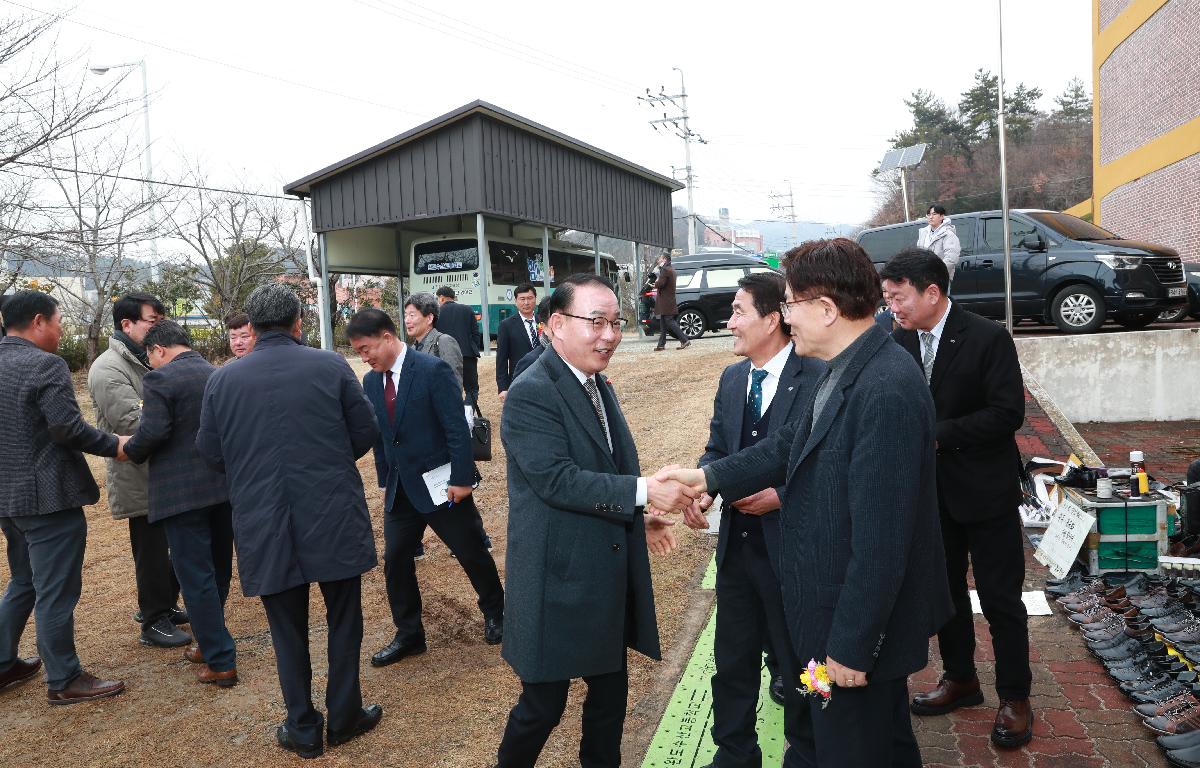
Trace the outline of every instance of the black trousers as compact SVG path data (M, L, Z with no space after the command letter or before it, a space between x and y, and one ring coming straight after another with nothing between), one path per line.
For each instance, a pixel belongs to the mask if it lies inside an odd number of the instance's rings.
M785 712L785 719L793 721L790 728L789 747L784 757L783 768L922 768L921 756L911 726L906 678L876 682L869 681L867 686L855 688L835 688L826 708L814 697L797 695L789 699Z
M281 688L287 711L286 727L294 739L305 744L321 743L324 718L312 705L311 694L312 670L309 649L309 584L303 584L283 592L261 597L267 615ZM325 701L330 731L346 731L356 723L362 707L359 660L363 630L361 599L361 576L348 579L318 583L325 603L328 629L328 671Z
M224 610L231 583L233 555L233 534L230 503L223 503L190 511L164 519L159 523L164 527L171 549L172 559L188 610L192 632L209 667L218 673L236 668L235 643L226 626Z
M427 515L418 513L402 490L398 488L394 501L384 518L385 552L384 572L388 599L398 638L411 643L424 642L425 636L421 618L422 603L413 556L428 524L456 557L478 595L478 605L484 616L490 618L502 618L504 607L504 593L494 560L484 544L484 533L481 518L472 496L452 506L443 504Z
M659 340L657 346L661 347L665 346L668 333L681 343L687 342L686 338L682 333L678 325L676 314L660 316L660 323L661 331Z
M797 673L790 644L779 581L771 566L760 526L739 526L736 514L730 520L729 540L716 577L717 608L714 647L716 671L712 678L713 714L712 738L718 749L711 765L721 768L760 768L762 760L756 729L763 649L770 648L775 660L771 675L783 674L785 681L794 680ZM794 741L794 735L787 730L791 723L785 719L785 736Z
M976 674L974 661L975 641L974 625L967 580L968 564L972 567L982 610L990 628L995 659L996 689L1000 699L1017 700L1029 698L1031 683L1027 614L1022 598L1024 559L1021 523L1015 512L979 522L963 523L955 521L943 510L941 524L950 590L956 613L939 633L938 638L945 676L952 680L969 680Z
M550 734L560 721L565 708L571 680L537 683L522 682L522 692L510 713L498 752L498 768L533 768ZM579 751L579 764L584 768L614 768L621 764L621 741L628 697L628 667L616 672L583 678L589 689L582 708L582 733Z
M149 522L146 516L128 518L130 542L135 566L135 577L139 609L142 615L142 630L147 629L178 604L180 588L169 554L169 546L165 530L161 524Z
M467 403L477 406L479 393L478 367L478 357L473 357L463 356L463 384Z

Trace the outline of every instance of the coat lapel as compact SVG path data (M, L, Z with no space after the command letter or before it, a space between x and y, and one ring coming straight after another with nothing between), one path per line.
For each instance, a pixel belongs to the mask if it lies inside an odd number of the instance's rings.
M611 383L602 373L598 378L603 382L600 390L606 413L609 431L613 446L614 459L621 474L640 475L640 467L632 437Z
M395 417L391 425L393 432L395 432L403 418L404 407L412 387L414 376L412 370L414 363L413 349L410 347L406 352L399 379L396 383L397 388L395 404Z
M930 385L931 393L936 394L947 369L962 346L962 337L966 332L966 324L963 315L963 310L952 304L938 347L931 375Z
M778 430L787 420L800 387L798 380L803 369L804 360L793 352L789 357L782 374L771 405L771 413L769 423L769 429L772 433Z
M609 459L616 470L616 464L600 426L590 399L582 385L553 348L549 348L542 356L546 361L547 366L554 376L556 387L568 405L568 409L589 436Z
M742 431L744 424L747 383L752 366L749 360L744 360L739 366L735 373L732 390L726 394L726 406L728 418L724 420L726 427L726 440L728 446L736 446L740 445Z

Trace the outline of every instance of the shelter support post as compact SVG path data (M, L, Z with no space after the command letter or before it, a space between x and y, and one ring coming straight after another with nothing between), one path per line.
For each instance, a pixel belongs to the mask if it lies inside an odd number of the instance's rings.
M332 351L334 348L330 308L328 264L328 251L325 233L319 233L318 240L320 278L317 284L318 313L320 326L321 348Z
M544 288L544 295L549 295L551 283L550 272L549 245L549 227L543 227L542 244L542 268Z
M601 268L601 262L599 248L599 235L594 233L593 236L594 262L594 273L597 275L602 275Z
M633 246L633 280L632 284L633 314L634 325L640 339L642 335L642 327L640 321L640 301L642 281L641 280L641 269L640 244L634 241Z
M481 327L483 343L482 356L491 356L490 325L490 317L488 295L488 277L490 262L490 255L485 228L485 219L483 213L476 213L477 242L479 259L479 285L481 312Z

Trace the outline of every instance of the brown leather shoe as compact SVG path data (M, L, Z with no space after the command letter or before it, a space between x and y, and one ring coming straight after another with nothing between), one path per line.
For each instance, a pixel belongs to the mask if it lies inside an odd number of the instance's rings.
M913 714L924 716L945 714L961 707L983 704L983 697L977 676L965 681L954 681L943 677L935 688L927 693L915 694L909 707Z
M691 345L691 341L689 340L685 341L678 346L677 349L681 350L685 349Z
M199 647L198 643L191 643L185 650L183 655L187 661L196 664L204 664L204 657Z
M1146 726L1160 734L1166 734L1187 733L1200 729L1200 708L1189 708L1178 710L1174 710L1163 715L1143 720Z
M0 690L4 690L10 687L14 687L36 675L42 665L40 658L33 657L27 660L17 659L9 669L0 675Z
M68 705L115 696L125 691L125 685L122 681L106 680L100 680L84 670L61 691L48 691L48 703L52 705Z
M214 671L206 664L204 664L196 670L197 681L201 683L210 684L225 688L235 686L238 682L238 677L236 668L221 672Z
M1001 700L994 723L991 735L991 741L998 747L1008 749L1018 748L1028 743L1032 739L1033 731L1033 715L1028 698L1019 700Z

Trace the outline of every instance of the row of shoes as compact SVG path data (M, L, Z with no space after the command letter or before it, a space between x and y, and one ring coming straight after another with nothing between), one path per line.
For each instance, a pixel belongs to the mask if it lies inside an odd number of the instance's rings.
M1157 741L1172 765L1184 768L1200 768L1200 676L1191 668L1200 662L1200 594L1196 584L1154 575L1138 574L1119 583L1111 583L1100 577L1075 576L1060 582L1051 582L1047 590L1068 613L1068 619L1079 627L1091 654L1103 664L1122 692L1134 702L1134 709L1149 729L1159 734Z

